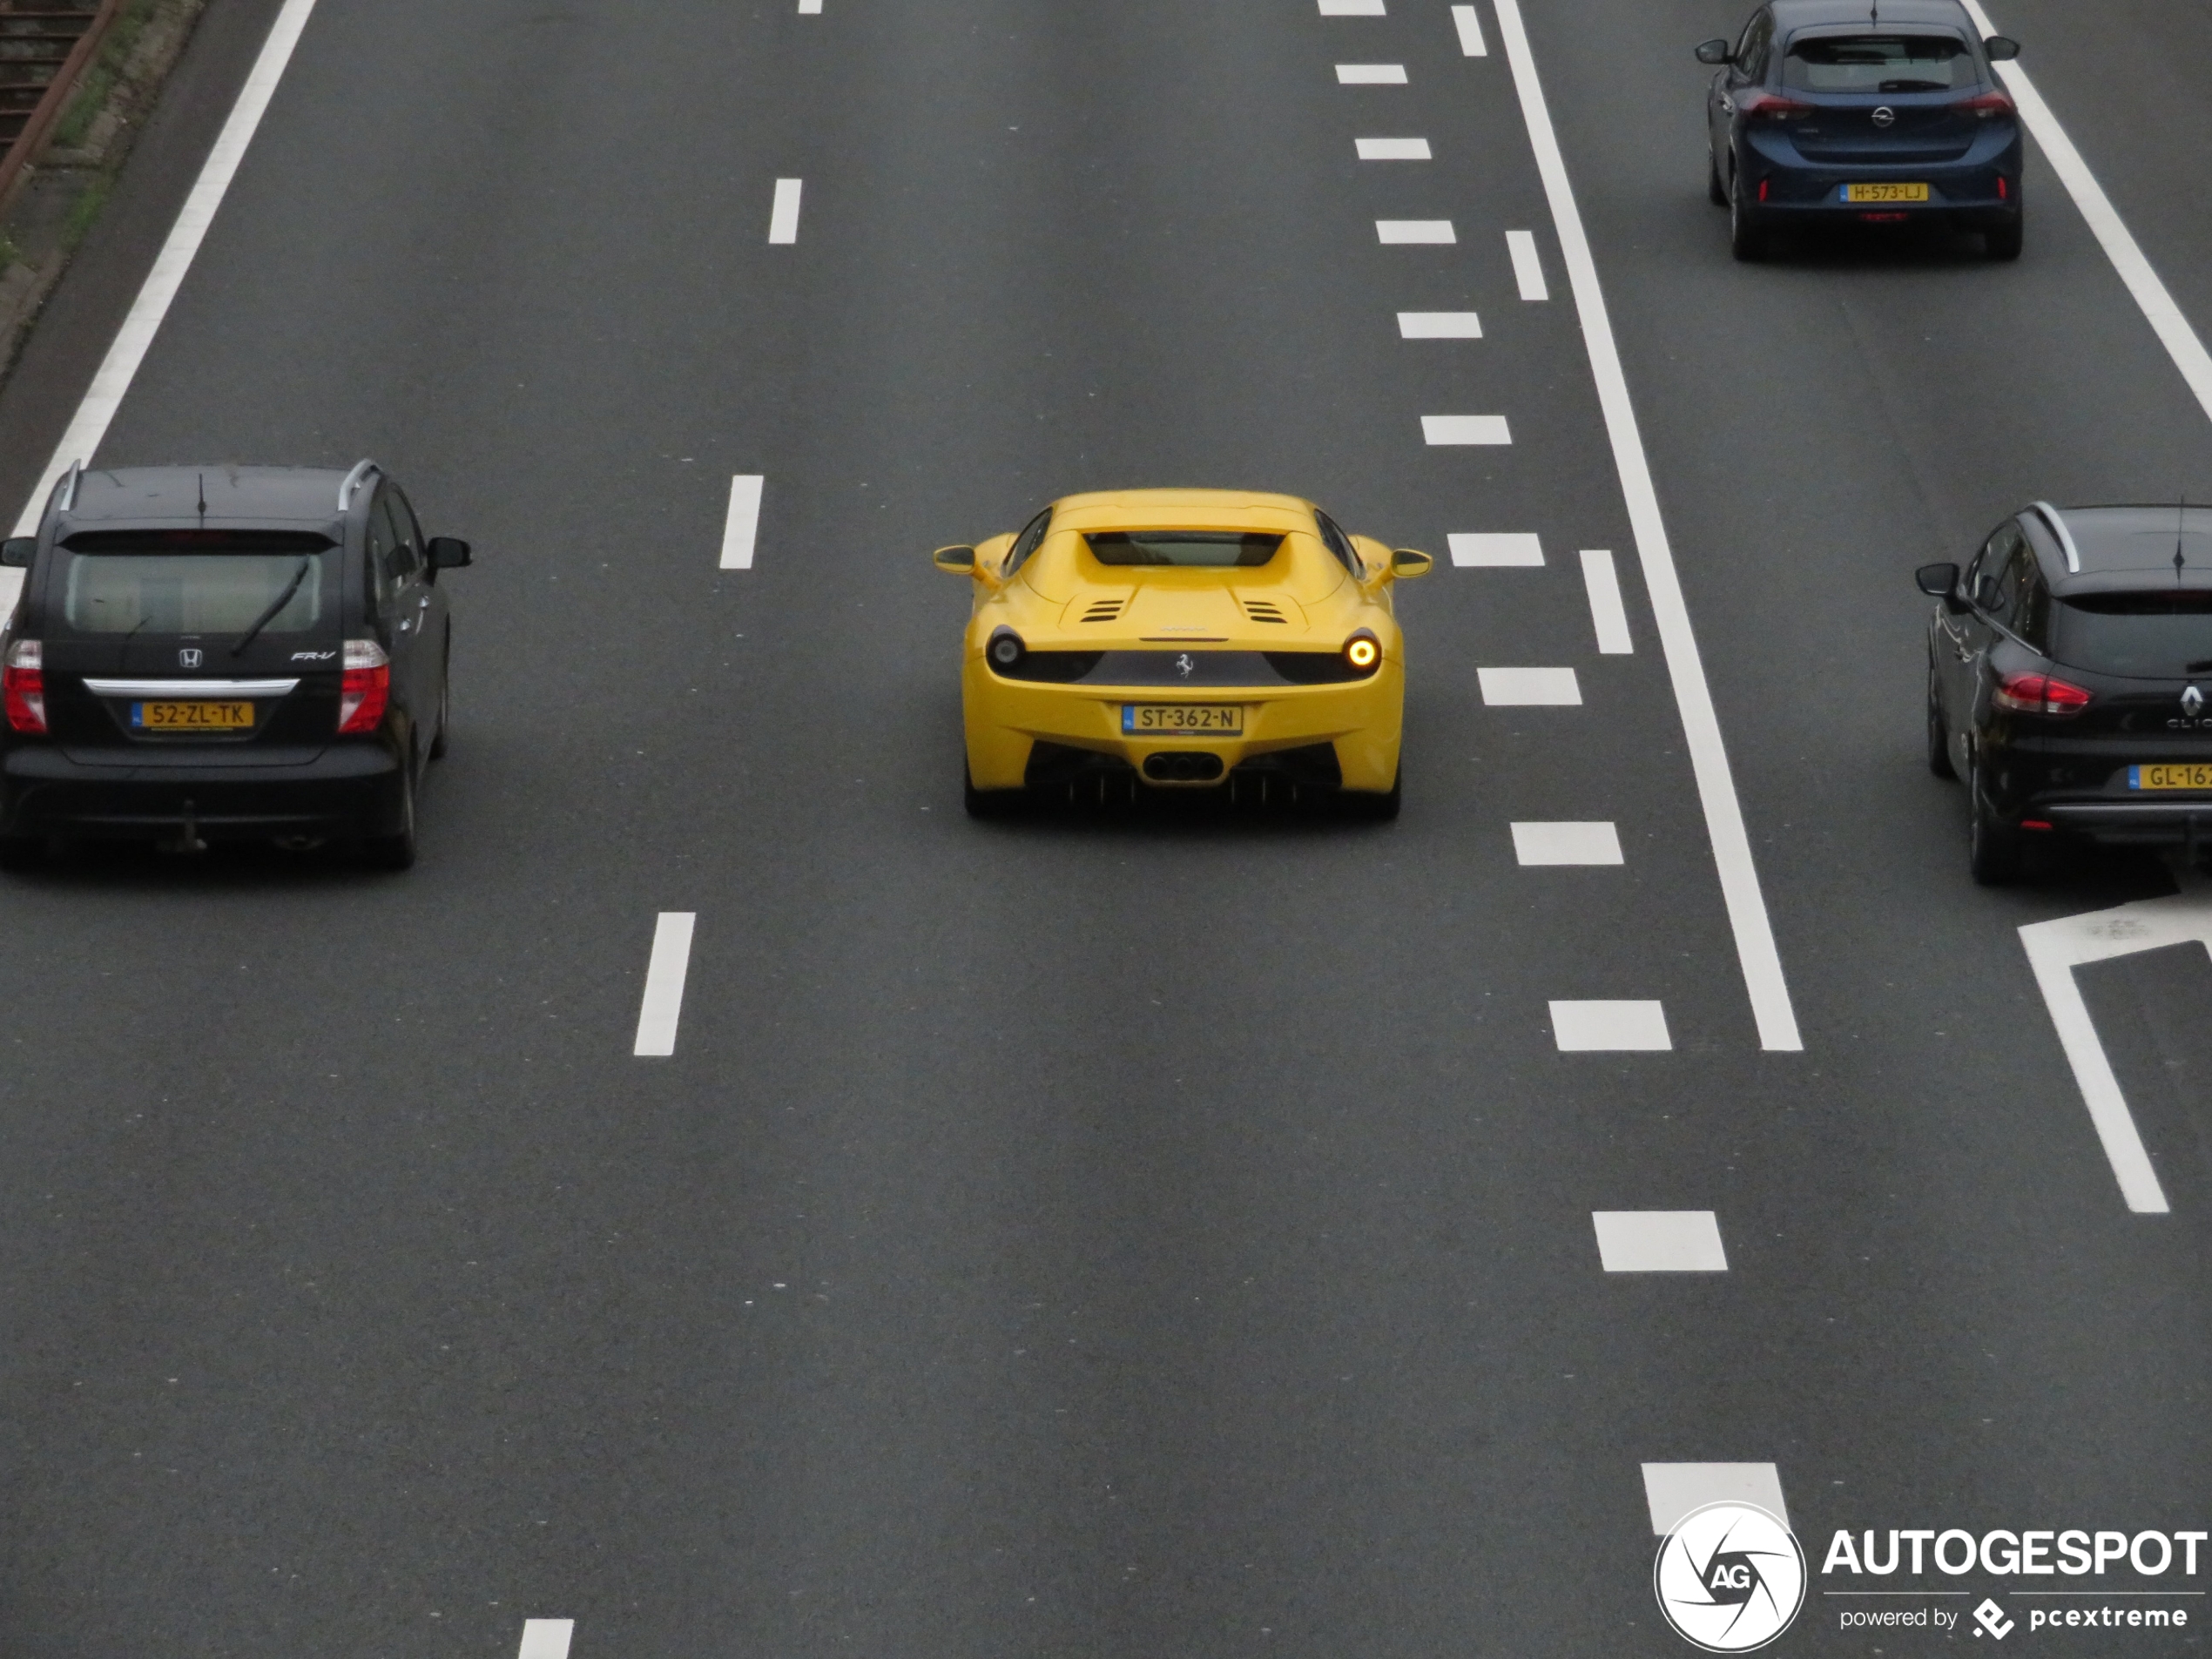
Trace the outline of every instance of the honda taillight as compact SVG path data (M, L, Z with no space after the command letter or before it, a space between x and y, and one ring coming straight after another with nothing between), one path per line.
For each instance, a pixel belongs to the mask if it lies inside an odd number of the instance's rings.
M1956 103L1950 106L1955 113L1973 113L1977 118L1986 120L1999 116L2015 116L2017 112L2013 101L2003 93L1993 92L1973 97Z
M2067 717L2080 714L2089 705L2092 696L2088 690L2043 674L2013 674L2004 676L1991 696L1996 706L2016 712Z
M1748 116L1775 121L1784 121L1805 118L1815 113L1817 106L1767 93L1753 93L1741 98L1737 105L1738 112Z
M343 673L338 727L340 734L370 733L378 728L388 703L390 685L389 658L374 640L347 640L343 651Z
M18 640L10 647L3 669L0 669L0 700L3 700L6 719L13 731L44 734L48 729L43 681L43 646L38 640Z

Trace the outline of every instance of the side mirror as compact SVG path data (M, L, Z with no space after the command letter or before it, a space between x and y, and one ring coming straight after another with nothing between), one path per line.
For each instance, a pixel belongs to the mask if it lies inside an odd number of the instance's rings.
M937 569L951 573L969 576L974 573L976 563L976 550L971 545L955 545L936 549L931 556Z
M1959 574L1959 565L1952 563L1938 563L1919 567L1915 573L1916 584L1924 594L1939 597L1949 597L1955 591Z
M1723 38L1713 38L1702 43L1695 48L1695 57L1701 64L1716 66L1727 64L1732 61L1729 42Z
M1399 549L1393 550L1391 568L1394 577L1400 580L1415 578L1428 573L1433 569L1434 562L1431 555L1411 549Z
M440 570L465 567L472 563L471 544L463 539L448 536L430 537L427 544L428 561L430 570Z
M32 564L37 549L37 538L33 536L7 537L3 543L0 543L0 566L26 568Z
M1984 40L1985 51L1992 62L2011 61L2019 57L2021 51L2020 43L2010 37L2002 36L1991 36Z

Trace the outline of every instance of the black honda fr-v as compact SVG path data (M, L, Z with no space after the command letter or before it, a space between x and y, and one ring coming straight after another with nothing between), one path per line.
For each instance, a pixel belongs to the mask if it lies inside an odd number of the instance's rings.
M1971 864L1977 880L1995 883L2016 876L2031 838L2068 836L2098 842L2182 845L2212 853L2212 511L2169 506L2055 507L2037 502L2000 525L1967 565L1931 564L1917 571L1919 586L1939 600L1928 624L1927 761L1938 776L1966 778L1971 802Z

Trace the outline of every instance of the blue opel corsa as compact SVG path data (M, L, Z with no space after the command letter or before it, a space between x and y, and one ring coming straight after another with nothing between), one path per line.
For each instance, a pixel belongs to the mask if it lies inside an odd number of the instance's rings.
M1990 64L2018 57L2019 43L2000 36L1981 39L1959 0L1772 0L1752 14L1736 44L1713 38L1696 48L1699 62L1718 66L1708 94L1710 197L1730 210L1732 251L1740 260L1763 258L1772 230L1827 223L1902 224L1932 218L1981 232L1992 259L2016 260L2022 248L2021 134L2015 105L1996 82Z

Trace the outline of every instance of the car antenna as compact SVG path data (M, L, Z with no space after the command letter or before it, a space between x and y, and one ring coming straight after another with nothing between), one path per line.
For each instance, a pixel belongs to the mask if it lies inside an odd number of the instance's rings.
M2173 559L2177 584L2182 581L2185 560L2183 549L2186 519L2186 494L2184 490L2177 513L2176 544Z
M204 472L198 475L198 513L201 522L201 528L204 529L204 522L207 509L205 496Z

